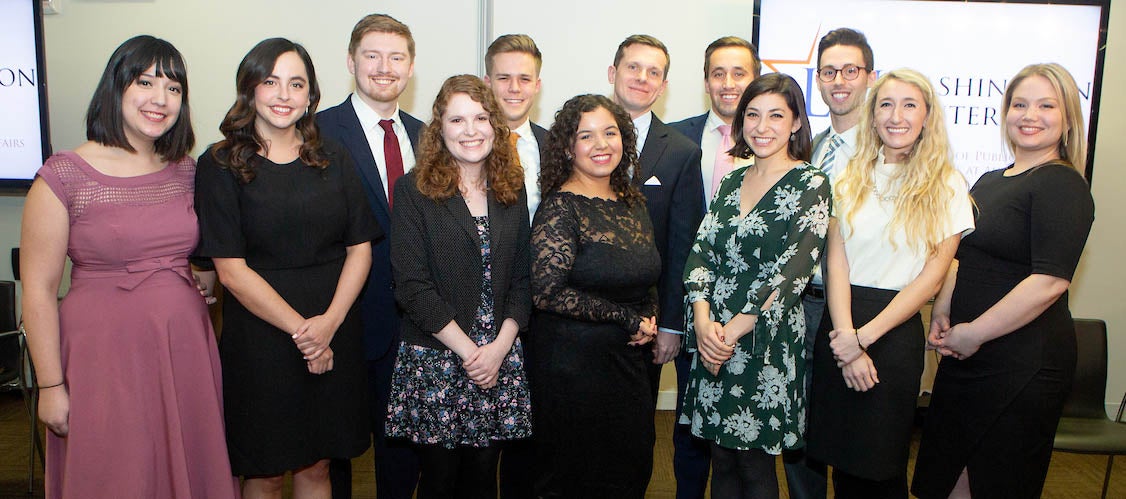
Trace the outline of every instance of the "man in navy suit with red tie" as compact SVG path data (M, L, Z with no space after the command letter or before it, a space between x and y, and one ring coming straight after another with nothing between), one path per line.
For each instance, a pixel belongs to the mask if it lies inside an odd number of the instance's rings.
M341 142L349 152L360 174L372 211L385 231L391 230L390 216L395 182L414 166L421 122L398 108L398 99L413 74L415 45L410 28L388 15L372 14L361 19L354 27L349 44L347 66L355 81L356 91L341 104L318 113L318 124L323 135ZM364 344L368 363L377 494L379 498L410 499L419 476L418 460L407 443L387 442L383 435L393 370L400 338L398 313L393 293L388 237L372 244L373 257L372 266L360 304L364 330ZM348 460L332 460L333 498L351 498L351 468Z

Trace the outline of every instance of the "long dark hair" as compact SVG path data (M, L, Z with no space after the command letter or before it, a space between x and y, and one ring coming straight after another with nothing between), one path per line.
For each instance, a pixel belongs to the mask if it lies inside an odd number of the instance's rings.
M544 196L559 189L570 177L573 171L573 161L572 150L579 124L583 114L601 108L608 110L614 118L620 131L623 148L621 160L610 176L611 188L617 196L631 206L638 202L643 202L644 198L638 188L630 181L631 173L638 166L637 133L630 117L621 107L602 95L586 94L574 97L567 101L556 114L548 136L548 145L542 160L539 181L540 190Z
M297 132L304 141L299 152L301 160L310 167L325 168L329 162L322 148L322 143L316 123L315 114L321 96L311 57L302 45L283 38L271 38L258 43L242 60L236 73L236 100L220 124L220 131L226 137L215 145L214 154L217 160L234 171L242 183L253 181L257 162L257 152L266 146L255 127L257 116L254 99L255 89L271 75L278 59L283 53L294 52L301 58L308 74L309 102L308 110L296 123Z
M771 73L754 79L745 90L740 100L733 123L732 134L735 141L733 146L728 152L733 156L741 158L750 158L753 153L743 134L743 122L749 102L759 95L770 94L778 94L783 98L794 117L801 125L800 129L794 133L787 146L787 152L790 158L807 162L811 160L812 145L810 127L804 104L804 96L798 83L788 75L780 73Z
M141 35L128 39L115 50L108 61L89 105L86 115L86 135L87 139L106 146L115 147L131 152L136 152L125 136L121 103L124 92L145 71L151 67L155 67L156 76L168 78L180 84L182 92L179 116L171 128L153 142L155 151L167 163L183 158L196 143L190 117L188 84L184 60L180 52L169 42L147 35Z

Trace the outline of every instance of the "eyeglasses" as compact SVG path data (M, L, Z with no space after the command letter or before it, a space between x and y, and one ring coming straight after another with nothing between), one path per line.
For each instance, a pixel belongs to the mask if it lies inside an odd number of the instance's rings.
M848 64L841 68L835 68L831 66L824 66L818 70L818 76L821 81L826 83L830 83L834 81L839 72L845 81L857 80L862 70L868 70L868 68Z

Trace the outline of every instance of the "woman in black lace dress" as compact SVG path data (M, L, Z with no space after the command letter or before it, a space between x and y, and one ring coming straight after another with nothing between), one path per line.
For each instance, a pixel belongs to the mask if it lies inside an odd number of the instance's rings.
M539 475L536 481L537 497L643 497L651 474L654 438L653 407L643 346L656 336L656 285L661 266L643 196L630 181L630 170L637 166L636 133L626 112L603 96L583 95L570 99L556 115L549 137L539 181L543 199L533 222L532 292L536 310L530 336L529 359Z

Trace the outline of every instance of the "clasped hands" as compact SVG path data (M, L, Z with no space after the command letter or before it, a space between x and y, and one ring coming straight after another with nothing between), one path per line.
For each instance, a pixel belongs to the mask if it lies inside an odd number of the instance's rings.
M479 346L464 359L462 365L471 381L481 389L489 389L497 385L499 374L499 368L511 347L506 348L496 340Z
M630 336L629 346L638 346L647 344L655 339L658 331L656 321L656 316L650 317L642 317L637 331Z
M982 343L972 323L962 323L951 326L949 316L944 314L932 314L931 325L927 340L927 350L937 350L941 355L961 360L968 358L977 352Z
M842 375L847 387L859 392L865 392L879 383L877 371L872 360L861 346L858 329L848 328L839 328L829 332L830 346L838 367L842 369Z
M326 315L319 315L307 318L291 337L307 362L307 368L310 373L321 374L333 370L333 352L329 345L341 322Z
M705 369L714 376L718 375L721 366L733 356L736 344L741 337L754 329L754 321L751 321L750 328L737 332L733 321L725 325L719 322L705 318L695 322L698 353Z

